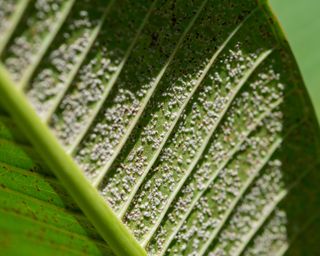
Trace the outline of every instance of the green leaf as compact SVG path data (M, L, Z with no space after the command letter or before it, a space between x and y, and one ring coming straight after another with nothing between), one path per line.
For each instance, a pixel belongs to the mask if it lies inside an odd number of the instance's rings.
M19 130L16 125L1 108L0 121L0 230L0 242L1 254L8 255L112 255L111 251L85 217L57 179L52 174Z
M3 173L0 177L1 187L1 228L15 239L0 239L7 249L7 254L18 254L15 244L24 242L24 251L38 254L53 253L53 248L59 248L64 254L108 254L109 247L117 255L277 255L297 253L316 255L319 249L310 240L307 247L297 241L315 233L314 225L319 219L319 199L318 176L320 145L319 128L297 67L290 50L265 1L196 0L192 1L104 1L12 0L0 6L1 55L0 78L1 102L13 119L2 114L0 148ZM52 171L108 245L101 243L100 238L51 174L46 169ZM34 252L33 242L39 244L39 250ZM15 128L15 122L28 139ZM21 223L21 229L17 230L14 222ZM38 174L30 173L34 165ZM29 140L36 151L28 144Z

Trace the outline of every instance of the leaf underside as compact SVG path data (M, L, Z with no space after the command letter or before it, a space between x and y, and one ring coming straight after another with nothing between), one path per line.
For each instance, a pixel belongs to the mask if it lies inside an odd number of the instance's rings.
M319 214L319 159L319 132L312 108L293 57L266 4L251 0L138 1L12 0L0 0L0 58L11 77L44 122L60 142L66 153L72 156L87 178L150 255L315 255L320 252L317 245ZM110 254L109 249L50 172L5 112L1 110L0 124L0 246L13 255L21 250L34 252L35 245L39 255L60 250L62 254Z
M97 233L59 182L46 167L32 147L24 137L8 115L1 108L0 113L0 235L0 242L1 254L6 255L112 255L111 251Z

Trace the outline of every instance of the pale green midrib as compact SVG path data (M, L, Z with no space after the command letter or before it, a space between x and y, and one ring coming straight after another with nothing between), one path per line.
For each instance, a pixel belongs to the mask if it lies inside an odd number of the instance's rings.
M35 222L66 234L74 236L82 240L90 240L101 245L106 246L106 242L105 244L104 241L97 238L76 232L65 229L61 227L55 226L46 222L40 221L39 219L35 218L36 219L30 218L24 214L13 212L9 210L5 210L0 207L0 211L1 210L7 213L15 214L22 217L32 220L36 221ZM71 214L73 216L77 216L75 217L81 219L86 220L85 216L80 212L71 212L63 208L58 207L54 205L31 196L26 195L22 193L9 188L4 188L0 186L0 191L2 191L9 194L16 195L34 202L39 203L39 205L43 206L47 208L52 208L60 212L67 214ZM70 219L64 218L68 221ZM62 219L61 216L60 219Z
M146 238L143 240L142 245L145 246L149 241L152 237L155 231L156 231L169 208L171 204L174 200L182 187L186 181L201 158L203 153L207 147L211 139L217 128L220 124L233 102L244 85L250 77L258 67L270 54L273 50L269 50L260 55L254 64L244 75L230 96L228 103L224 107L223 111L220 114L218 119L208 134L205 138L200 148L197 153L192 162L189 166L185 174L179 182L177 188L170 195L169 199L161 213L157 221L153 226L151 230L146 234Z
M67 2L63 8L61 17L60 18L51 31L49 31L49 35L47 36L46 37L42 44L42 48L41 46L39 50L38 48L37 54L35 58L33 58L33 62L29 66L24 72L22 76L19 80L18 86L20 90L24 90L24 89L28 84L34 72L38 66L42 59L45 54L49 48L52 42L57 35L64 22L68 16L76 0L69 0L69 2ZM60 16L59 13L58 16Z
M248 233L244 242L238 249L235 254L235 256L239 256L243 254L243 253L250 243L250 242L255 236L263 226L274 211L278 205L282 202L282 200L286 198L286 197L292 189L296 187L301 181L310 171L310 169L307 169L309 170L303 172L297 179L296 181L292 183L285 189L284 189L278 194L270 205L266 206L267 210L265 211L263 216L259 221L255 228L253 229Z
M222 163L208 180L208 181L204 186L204 187L197 195L192 201L192 203L188 206L188 210L184 213L184 215L176 226L175 230L166 241L163 248L160 252L159 255L163 255L167 249L173 239L177 233L180 229L186 219L187 219L195 205L210 185L215 179L222 169L226 167L228 164L233 158L235 154L253 131L255 131L261 121L272 113L272 111L278 107L282 102L282 100L280 100L274 104L266 111L262 114L255 120L254 119L253 124L242 137L241 139L234 147L230 152L229 155L223 163Z
M0 56L2 55L3 51L7 45L15 30L12 28L15 28L20 21L25 12L30 1L31 0L21 0L18 7L17 8L14 12L13 16L11 18L11 22L9 30L8 28L8 33L2 34L1 33L2 39L1 37L0 52Z
M108 13L110 10L115 1L116 0L111 0L110 2L103 13L102 17L98 24L93 30L90 37L89 38L88 44L86 48L81 54L77 62L74 66L69 75L64 87L58 95L51 107L49 111L46 114L44 118L45 122L48 124L64 97L75 79L77 74L79 71L86 58L98 36L106 18Z
M287 132L285 133L283 137L276 140L271 147L271 149L268 155L264 158L263 163L249 179L242 188L234 203L231 206L223 219L222 223L218 226L218 229L213 232L207 242L200 251L200 252L199 256L201 256L205 254L205 253L208 249L211 243L216 239L218 234L223 230L223 228L227 222L234 210L239 203L243 195L247 192L251 185L254 180L259 177L261 171L265 166L274 154L280 145L288 138L291 133L292 132L305 122L305 118L303 120L289 128Z
M133 188L128 198L125 203L121 208L121 212L120 210L119 215L122 219L123 218L131 202L151 168L152 168L159 156L163 148L167 142L178 122L179 121L184 110L194 94L197 90L205 77L207 73L215 62L216 59L244 23L249 17L253 13L257 10L257 8L249 14L248 17L243 20L230 34L213 55L209 62L204 69L199 79L198 80L196 86L192 90L185 101L180 108L176 116L178 116L174 120L165 136L162 141L160 145L154 153L153 157L149 162L143 174Z
M67 148L67 152L72 155L76 153L75 151L80 142L81 142L87 133L88 133L91 126L98 115L102 109L103 106L107 99L119 76L122 69L130 55L142 31L145 26L154 7L158 0L154 0L149 9L140 26L139 27L135 36L128 48L124 56L122 61L117 70L108 83L107 82L106 88L103 94L102 93L102 97L98 103L95 107L92 114L89 116L83 129L78 136L74 143Z
M22 92L17 89L3 65L0 65L0 92L3 97L2 102L17 124L33 144L53 172L60 180L81 209L92 223L111 248L116 255L146 255L145 251L140 245L125 225L117 217L109 206L105 202L96 189L93 188L70 156L66 154L57 140L52 134L46 125L42 123L30 104L26 100Z
M283 139L279 138L272 144L272 145L267 154L259 164L256 169L254 173L244 184L236 198L233 201L228 210L224 215L222 219L220 224L218 226L211 234L207 241L204 245L199 252L199 256L202 256L206 252L208 248L223 228L229 218L237 205L238 205L242 198L242 197L250 187L253 181L258 177L260 173L274 154L281 144Z
M104 176L109 172L110 168L126 143L132 132L134 128L140 119L146 108L147 104L151 98L155 91L158 85L168 66L169 66L173 59L180 46L184 40L187 34L192 27L195 22L205 6L208 0L203 0L201 5L180 37L174 49L168 59L166 63L159 73L154 82L151 88L147 93L147 94L143 100L140 108L138 112L128 126L129 126L124 135L119 143L116 147L112 156L106 165L101 169L100 168L100 173L97 178L93 182L93 187L97 187L102 183Z

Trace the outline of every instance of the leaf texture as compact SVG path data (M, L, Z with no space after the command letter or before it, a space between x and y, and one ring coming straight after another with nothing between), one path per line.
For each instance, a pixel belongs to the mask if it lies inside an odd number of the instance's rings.
M265 1L244 0L240 1L210 0L101 1L63 1L55 0L17 1L11 0L0 6L0 32L3 36L0 42L1 60L20 90L39 116L59 141L66 154L71 156L90 182L150 255L282 255L300 250L316 252L316 247L293 249L303 233L315 232L311 223L319 219L319 209L316 196L319 192L315 181L319 178L319 129L301 78L291 52ZM15 159L25 155L11 144L13 138L7 128L2 131L4 138L0 149L5 159L13 159L6 165L14 165ZM35 209L37 218L47 219L45 208L29 203ZM15 206L17 189L10 189L10 205ZM46 193L39 190L38 196L47 199ZM27 142L18 132L15 139ZM17 175L15 169L11 167L8 175ZM22 196L34 201L26 190ZM39 175L39 180L47 186L46 179ZM20 161L34 162L32 156ZM86 241L92 248L98 242ZM3 117L5 128L8 117ZM57 229L61 223L53 222ZM16 179L23 184L23 177ZM73 219L72 212L67 217ZM4 175L0 180L7 181Z
M109 248L91 225L65 190L60 183L45 166L45 165L9 116L1 108L0 121L0 239L1 254L8 255L113 255Z

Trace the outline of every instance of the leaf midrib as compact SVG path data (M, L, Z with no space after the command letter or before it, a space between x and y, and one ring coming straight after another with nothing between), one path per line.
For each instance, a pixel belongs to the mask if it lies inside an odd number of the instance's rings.
M146 255L146 251L141 246L133 236L126 226L121 222L99 194L91 185L85 177L82 172L70 156L66 154L62 147L46 125L42 123L30 104L21 92L15 86L9 75L4 67L0 64L0 92L4 97L3 102L8 111L21 129L30 140L53 172L61 181L67 190L95 227L115 253L119 255Z

